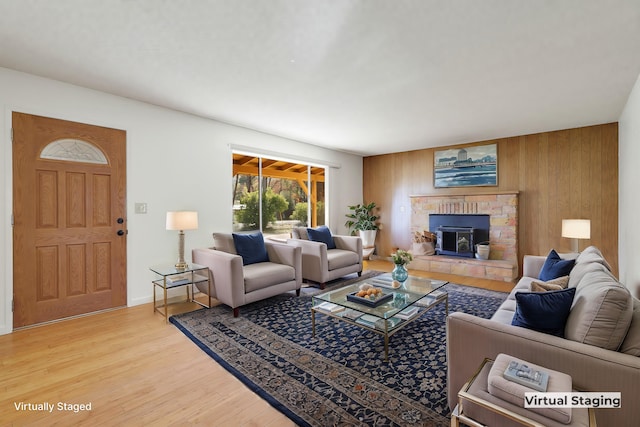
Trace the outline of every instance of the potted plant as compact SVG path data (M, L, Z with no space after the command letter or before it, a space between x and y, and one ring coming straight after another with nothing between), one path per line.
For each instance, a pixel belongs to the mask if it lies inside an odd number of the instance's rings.
M374 247L376 233L379 228L378 220L379 216L375 215L376 204L372 202L368 204L358 204L349 206L350 213L345 216L349 219L344 223L351 231L352 235L358 233L362 239L364 248L370 248Z

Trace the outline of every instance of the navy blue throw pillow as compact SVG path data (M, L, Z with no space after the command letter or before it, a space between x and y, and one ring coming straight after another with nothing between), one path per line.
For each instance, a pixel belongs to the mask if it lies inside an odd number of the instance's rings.
M553 248L547 257L538 277L540 280L547 281L552 280L560 277L569 275L575 263L575 260L567 260L561 259L557 252Z
M335 249L336 246L330 231L327 226L322 226L315 228L307 228L309 240L324 243L326 244L328 249Z
M233 233L232 235L236 251L243 259L243 265L246 265L263 262L268 262L269 260L261 231L256 233L248 234L239 234Z
M567 288L562 290L543 292L517 292L515 296L517 304L515 314L512 321L512 325L526 328L561 337L564 337L564 332L565 326L571 307L576 288Z

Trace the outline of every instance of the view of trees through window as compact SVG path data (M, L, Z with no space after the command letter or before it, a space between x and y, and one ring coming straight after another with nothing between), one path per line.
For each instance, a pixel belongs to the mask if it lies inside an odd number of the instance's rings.
M242 154L233 153L233 231L261 230L265 234L287 238L293 226L316 226L325 224L325 169L321 167Z

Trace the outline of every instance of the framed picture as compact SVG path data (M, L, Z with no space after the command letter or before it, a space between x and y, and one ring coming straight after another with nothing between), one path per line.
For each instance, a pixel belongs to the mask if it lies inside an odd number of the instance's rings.
M497 169L498 165L497 148L497 144L475 146L435 151L434 154L434 186L437 188L443 188L473 186L497 186Z

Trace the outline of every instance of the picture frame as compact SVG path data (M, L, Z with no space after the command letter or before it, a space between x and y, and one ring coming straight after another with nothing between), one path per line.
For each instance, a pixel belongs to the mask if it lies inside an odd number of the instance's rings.
M444 188L478 186L498 186L498 166L497 143L441 150L434 151L434 188Z

